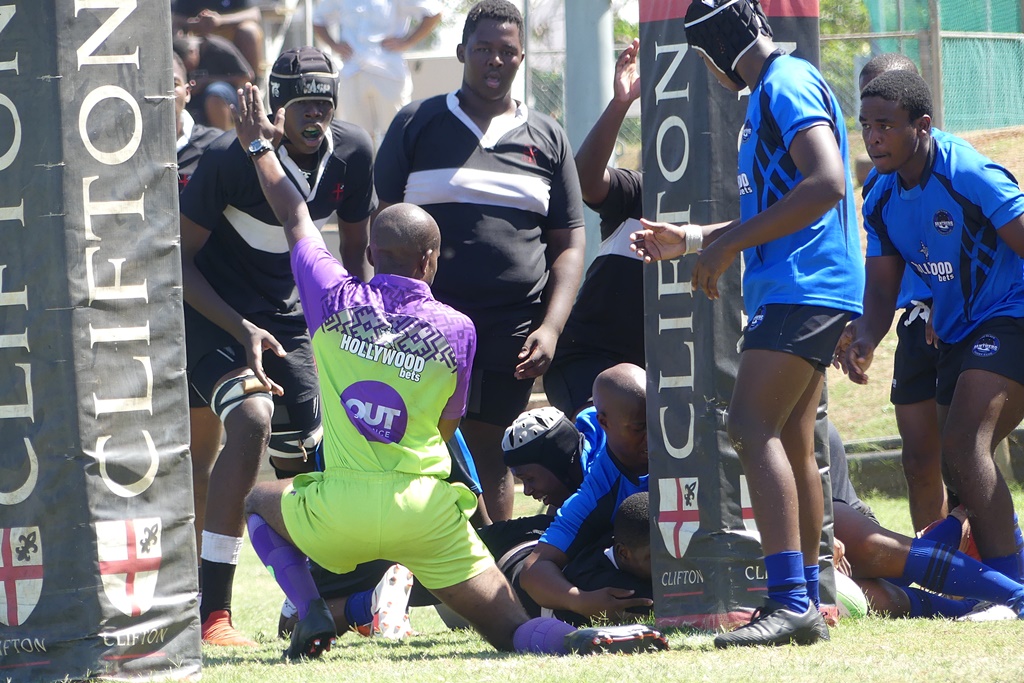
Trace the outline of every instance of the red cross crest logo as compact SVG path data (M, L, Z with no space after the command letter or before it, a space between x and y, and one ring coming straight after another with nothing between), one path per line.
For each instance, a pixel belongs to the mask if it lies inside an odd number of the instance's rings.
M149 610L152 605L162 556L161 545L162 527L160 518L141 518L95 523L100 575L106 596L119 611L128 616L139 616Z
M675 558L679 559L684 556L693 535L700 527L700 521L698 505L698 478L671 478L659 480L659 509L657 523L667 550Z
M38 527L13 527L0 529L0 622L9 627L14 627L25 623L37 604L40 596L43 582L43 561L41 537Z

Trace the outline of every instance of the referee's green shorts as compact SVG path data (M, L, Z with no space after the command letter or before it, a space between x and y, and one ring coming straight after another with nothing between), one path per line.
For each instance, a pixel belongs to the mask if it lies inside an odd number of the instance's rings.
M493 558L467 519L476 505L476 496L463 485L449 483L433 477L397 472L371 472L337 469L326 473L320 472L297 475L282 496L282 515L288 532L298 548L317 564L337 574L350 572L360 563L380 559L401 563L428 589L445 588L477 576L494 563Z

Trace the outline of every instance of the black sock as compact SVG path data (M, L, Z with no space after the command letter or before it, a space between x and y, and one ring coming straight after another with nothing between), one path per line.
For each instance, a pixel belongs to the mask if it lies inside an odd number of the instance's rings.
M203 560L200 570L200 583L203 588L200 609L201 622L205 622L212 612L219 610L230 610L231 606L233 578L235 573L236 565Z

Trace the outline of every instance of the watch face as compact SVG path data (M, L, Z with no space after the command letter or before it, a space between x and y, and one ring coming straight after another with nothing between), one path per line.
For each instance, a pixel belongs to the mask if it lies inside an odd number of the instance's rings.
M266 150L267 147L265 141L261 139L256 139L251 142L248 147L248 152L251 154L256 154Z

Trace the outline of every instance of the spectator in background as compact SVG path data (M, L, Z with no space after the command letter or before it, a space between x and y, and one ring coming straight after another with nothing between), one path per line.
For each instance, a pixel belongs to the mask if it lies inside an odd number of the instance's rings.
M223 131L196 123L185 109L191 97L192 82L188 79L187 70L179 56L175 54L172 58L173 70L173 81L175 101L175 112L179 193L186 186L204 151Z
M171 0L172 24L175 34L190 34L201 37L220 36L230 41L236 46L252 69L257 79L261 79L264 72L264 35L260 9L253 4L252 0Z
M343 60L339 105L341 117L360 126L370 134L375 146L379 146L391 121L400 109L411 101L412 87L411 76L402 54L413 48L431 33L441 19L441 3L437 0L320 0L314 11L313 22L315 35Z
M584 231L578 178L566 134L556 122L512 99L510 89L523 58L524 27L520 10L505 0L483 0L469 11L457 55L464 68L460 90L410 104L397 114L378 152L375 181L382 205L405 201L420 205L437 220L444 245L434 289L437 298L472 318L479 338L468 410L461 429L476 463L489 517L495 522L511 518L514 492L512 478L502 459L501 440L505 428L526 408L534 380L548 369L582 275Z
M237 103L237 89L254 78L252 69L239 50L229 41L219 36L202 37L191 35L180 35L174 39L174 50L184 63L192 84L191 99L187 106L190 114L198 121L222 131L230 130L234 124L230 107Z
M639 41L635 40L620 53L616 63L613 97L574 156L584 202L600 215L602 241L599 253L590 266L559 341L551 366L544 377L544 389L551 404L571 416L589 404L592 383L600 372L623 361L645 367L643 323L644 307L635 303L643 301L643 278L642 265L629 249L629 234L641 227L638 219L643 215L642 174L638 171L607 166L620 128L631 105L640 95L638 64Z

